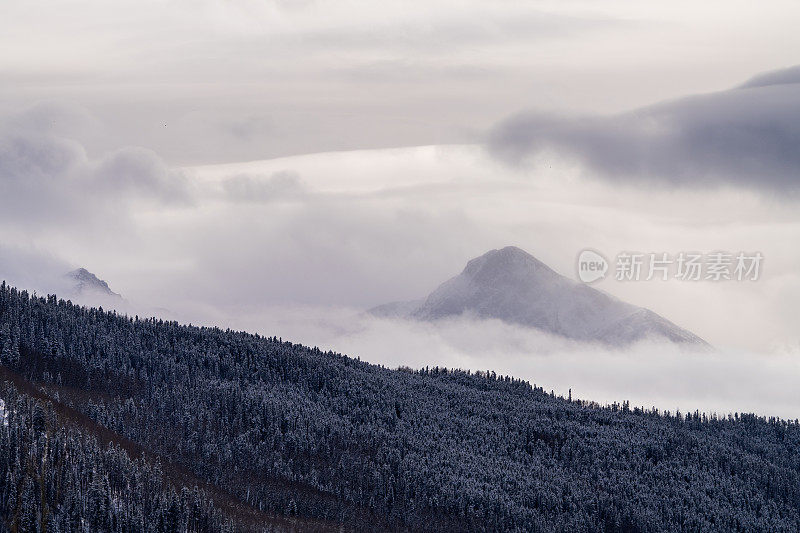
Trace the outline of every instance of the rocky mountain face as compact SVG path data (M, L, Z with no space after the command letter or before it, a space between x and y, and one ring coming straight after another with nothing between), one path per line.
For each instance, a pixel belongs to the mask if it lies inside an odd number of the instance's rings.
M121 295L111 290L107 282L99 278L94 274L84 268L80 268L66 274L66 277L74 283L73 290L73 294L77 296L106 296L110 297L121 298Z

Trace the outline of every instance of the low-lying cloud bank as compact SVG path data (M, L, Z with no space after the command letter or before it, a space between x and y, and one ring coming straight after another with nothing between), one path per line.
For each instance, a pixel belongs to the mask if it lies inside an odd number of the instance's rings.
M800 347L779 353L768 354L722 349L715 352L693 352L660 343L641 343L623 352L563 341L538 332L494 321L454 320L432 325L402 321L363 319L359 330L332 338L325 344L368 361L394 367L406 365L415 368L434 365L492 371L529 380L544 388L566 396L571 388L573 396L605 403L628 400L634 405L670 410L716 412L722 414L739 411L792 418L800 417L800 393L796 386L800 378Z
M524 379L555 393L603 403L630 401L632 405L670 410L693 411L722 414L747 412L793 419L800 417L800 345L783 347L765 353L721 346L713 351L689 349L660 342L642 342L621 351L577 342L496 320L478 320L468 317L446 319L432 323L374 317L356 308L306 305L222 305L196 300L175 300L171 308L160 308L126 300L112 300L96 294L73 295L73 300L81 304L111 308L128 315L153 316L194 324L244 330L342 353L391 368L436 366L494 372ZM26 257L43 272L26 271L17 267L16 279L30 281L42 273L53 275L65 267L60 261L28 251L25 256L17 249L15 263ZM68 290L64 277L62 283L60 290ZM0 261L0 270L10 266ZM0 258L10 251L3 247ZM38 287L41 294L49 289Z
M489 140L490 151L505 161L516 163L553 151L578 160L589 173L616 182L692 187L718 185L734 185L780 194L800 192L800 94L800 68L794 68L763 74L736 88L725 91L689 97L609 116L560 116L543 113L524 113L511 117L494 130Z
M418 368L437 366L494 372L528 380L545 389L567 397L571 388L573 397L605 403L628 400L634 405L668 410L695 411L722 414L748 412L794 419L800 416L800 392L796 386L800 379L800 345L768 353L760 353L722 347L715 351L693 351L658 342L643 342L624 350L610 350L603 347L575 342L495 320L476 320L466 317L443 320L433 323L375 318L356 309L317 306L219 307L200 305L171 310L168 315L178 320L245 330L335 351L392 368L404 366Z

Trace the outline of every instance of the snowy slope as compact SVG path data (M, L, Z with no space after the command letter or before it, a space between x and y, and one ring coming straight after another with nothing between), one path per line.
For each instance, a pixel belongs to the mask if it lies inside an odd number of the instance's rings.
M374 315L388 317L401 317L430 321L467 313L480 318L500 319L506 322L535 328L572 339L597 342L615 346L623 346L633 342L650 338L665 339L672 342L705 345L703 340L651 311L621 301L605 293L560 275L529 254L516 247L507 247L499 250L493 250L468 262L462 273L442 284L424 300L389 304L369 310Z
M74 284L73 290L73 294L78 296L85 295L100 295L121 298L119 294L112 291L107 282L99 278L94 274L84 268L80 268L66 274L66 277L70 279Z

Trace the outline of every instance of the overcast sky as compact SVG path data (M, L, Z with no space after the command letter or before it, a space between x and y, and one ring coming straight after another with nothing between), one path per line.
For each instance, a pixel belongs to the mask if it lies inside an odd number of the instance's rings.
M524 110L614 113L685 95L727 89L756 73L796 64L800 38L795 26L800 7L791 0L758 4L742 0L682 1L457 1L241 0L158 1L147 0L8 0L0 3L0 107L12 112L40 102L70 103L89 111L90 116L59 116L58 124L83 143L92 155L124 145L146 146L158 152L170 165L241 161L330 150L473 142L503 117Z
M599 282L598 287L623 299L650 308L735 356L693 360L699 376L717 375L728 364L736 386L800 376L800 273L800 68L799 8L795 2L472 2L361 2L285 1L117 2L12 0L0 3L0 277L39 291L64 290L63 272L81 265L103 277L127 299L130 311L155 312L184 320L241 327L349 351L376 362L420 365L423 339L433 361L472 367L502 347L510 355L494 359L497 367L563 391L576 382L597 399L613 399L616 390L646 400L718 407L731 404L730 383L721 385L711 400L668 387L653 397L647 371L673 376L688 364L673 354L629 374L622 385L606 370L603 389L588 375L604 365L588 366L580 377L568 371L581 356L615 365L617 356L561 346L544 349L538 337L487 324L485 339L512 339L494 346L458 342L475 325L453 325L442 334L412 325L365 322L359 311L384 302L422 297L487 249L519 245L564 275L574 276L576 253L589 246L613 258L618 252L760 251L766 259L758 282ZM787 414L798 397L789 392L759 404L771 388L758 385L748 406ZM564 354L535 369L522 355L538 348Z

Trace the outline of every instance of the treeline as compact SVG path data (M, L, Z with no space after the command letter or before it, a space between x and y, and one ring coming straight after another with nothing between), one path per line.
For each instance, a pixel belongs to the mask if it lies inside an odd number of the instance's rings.
M622 405L604 406L556 397L524 381L498 375L438 369L393 371L337 354L261 336L85 309L52 297L34 297L3 284L0 288L0 363L68 407L226 494L233 495L255 512L307 519L363 530L547 531L797 531L800 526L800 425L796 422L745 415L714 417L665 413ZM3 509L8 528L19 513ZM55 516L64 504L56 504L50 512Z

